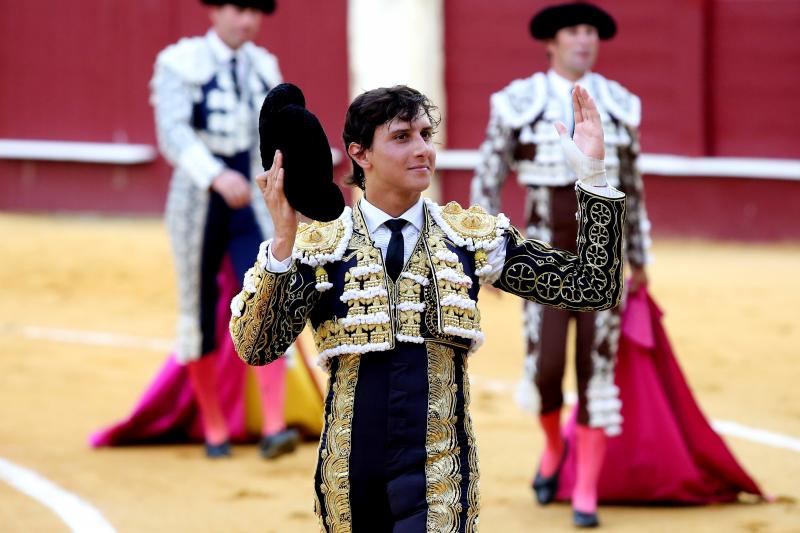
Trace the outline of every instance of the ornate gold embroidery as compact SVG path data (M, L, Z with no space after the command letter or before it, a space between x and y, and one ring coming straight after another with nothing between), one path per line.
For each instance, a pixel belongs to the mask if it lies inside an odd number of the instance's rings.
M330 411L327 415L327 424L325 448L320 452L320 470L322 482L320 487L325 503L325 523L330 533L349 533L352 529L352 520L349 495L350 488L349 477L349 465L353 411L360 359L360 355L345 355L338 358L339 365L336 372Z
M624 198L611 199L591 194L578 187L578 208L579 228L577 256L553 249L539 241L522 239L516 230L511 230L512 239L509 245L509 253L500 278L498 282L502 288L529 300L561 308L580 310L603 310L617 305L621 294L621 253L622 227L625 209Z
M396 284L397 296L398 333L406 337L405 340L418 339L418 342L422 342L421 333L421 315L424 308L423 297L423 284L429 284L428 278L430 270L425 256L423 247L418 246L413 253L406 268Z
M463 237L476 240L493 239L497 236L495 234L497 218L488 214L481 206L474 205L465 210L456 202L452 201L442 208L442 216L449 225L454 230Z
M232 308L240 305L239 312L233 314L229 326L230 332L239 357L250 365L264 365L282 355L304 328L307 316L319 300L319 294L314 288L314 284L308 280L299 272L295 263L290 271L277 275L266 271L252 278L259 280L254 293L245 288L232 300Z
M464 427L467 437L467 441L470 448L468 456L469 466L469 479L467 496L468 506L465 527L465 533L473 533L477 531L478 527L478 518L480 506L479 471L478 451L470 413L470 385L468 373L468 358L462 358L463 364L463 383L464 405Z
M426 499L428 506L426 530L438 532L457 532L459 528L459 516L462 510L460 499L460 485L461 479L459 453L455 427L456 419L454 415L456 404L456 394L454 352L452 348L435 343L426 343L428 355L428 377L429 385L428 414L426 438Z
M237 353L244 362L251 364L258 362L257 356L254 352L260 336L263 321L269 311L278 276L269 272L265 272L257 286L257 293L251 294L242 290L237 298L241 299L243 306L240 316L232 315L229 325L229 330Z
M346 302L349 307L344 328L349 337L344 341L357 345L388 343L391 339L391 329L389 321L389 299L385 281L385 275L381 260L380 251L374 247L370 246L358 250L356 254L357 262L345 275L345 295L351 290L351 295L347 297ZM359 320L359 315L364 320Z
M462 263L456 254L449 250L444 239L436 232L432 232L428 242L437 290L439 298L440 323L443 331L461 336L470 335L480 336L480 316L474 301L470 298L468 290L471 282L465 275Z
M315 489L314 494L314 512L318 519L318 524L320 533L327 533L324 524L324 520L322 514L322 510L318 495Z
M345 226L341 219L337 219L329 222L323 222L315 221L309 224L301 223L298 228L295 243L295 248L302 252L315 255L326 254L331 254L335 251L344 235L345 231Z

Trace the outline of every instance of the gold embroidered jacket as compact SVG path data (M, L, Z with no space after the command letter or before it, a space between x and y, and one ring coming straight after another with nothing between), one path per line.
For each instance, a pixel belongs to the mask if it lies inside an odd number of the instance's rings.
M555 249L543 242L524 239L502 214L493 217L476 205L465 210L454 201L442 207L426 199L424 225L410 258L395 283L386 274L381 252L372 242L360 210L347 208L337 220L327 223L302 224L298 230L291 268L278 274L267 271L267 242L263 243L257 261L245 277L242 291L232 300L230 330L239 356L250 365L264 365L281 356L310 320L322 366L333 356L392 350L397 342L421 343L430 338L475 350L483 340L476 301L480 283L491 283L503 290L545 305L574 310L602 310L618 305L622 287L622 266L621 253L625 198L600 197L577 185L579 228L577 254ZM499 272L488 263L488 254L505 245L505 259Z

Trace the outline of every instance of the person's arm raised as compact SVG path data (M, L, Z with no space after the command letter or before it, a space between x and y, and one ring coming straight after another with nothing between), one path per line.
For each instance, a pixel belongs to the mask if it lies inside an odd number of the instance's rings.
M283 261L291 256L297 231L298 219L297 212L289 203L284 193L284 170L282 166L282 155L280 151L276 151L271 168L266 172L256 177L257 183L261 191L271 216L275 230L270 250L274 258L278 261Z
M563 150L568 163L575 173L581 185L600 188L592 192L608 196L606 190L610 189L607 185L604 161L605 152L604 135L600 116L594 101L583 87L576 85L572 98L575 128L571 139L563 123L557 122L555 125L560 137ZM614 190L609 196L618 196L618 191Z
M510 228L502 270L494 286L528 300L562 309L593 311L608 309L619 304L622 286L622 232L625 208L625 195L607 184L604 163L605 147L599 113L590 96L582 87L576 86L573 96L575 116L575 138L570 138L563 124L558 123L557 127L568 163L577 174L578 221L577 254L555 249L540 241L524 239L517 229Z

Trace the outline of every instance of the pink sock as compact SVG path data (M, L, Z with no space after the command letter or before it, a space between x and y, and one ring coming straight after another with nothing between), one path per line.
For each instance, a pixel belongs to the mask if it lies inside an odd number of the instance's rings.
M227 424L219 402L216 385L215 366L216 361L214 355L207 355L201 359L188 363L187 368L196 399L198 403L203 423L205 439L210 444L221 444L229 439Z
M597 489L600 471L602 467L606 448L607 436L602 428L592 428L578 424L577 429L577 447L576 453L577 463L576 481L572 495L572 507L576 510L588 513L594 513L597 509Z
M274 434L285 429L284 409L286 389L286 357L282 357L267 365L254 368L259 386L262 411L262 434L266 436Z
M561 410L556 410L549 413L540 415L539 420L542 428L545 434L546 441L540 464L539 471L542 476L549 477L553 475L559 466L563 450L564 445L561 434L560 418Z

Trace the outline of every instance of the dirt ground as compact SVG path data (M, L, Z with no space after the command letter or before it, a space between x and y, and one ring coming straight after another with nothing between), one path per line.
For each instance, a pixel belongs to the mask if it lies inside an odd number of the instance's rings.
M125 416L165 359L165 348L103 344L104 337L92 344L65 337L47 338L55 330L109 333L141 339L172 339L175 315L174 276L165 232L161 220L0 214L0 458L32 470L95 507L118 532L309 532L318 530L312 510L312 477L317 445L308 442L295 454L270 463L259 459L254 446L236 446L232 460L208 461L199 446L154 446L91 450L86 441L91 432ZM666 324L683 369L708 417L800 438L800 322L795 314L800 300L800 245L757 246L668 241L655 243L655 262L650 268L652 292L666 311ZM528 487L543 440L531 417L520 411L512 399L521 366L520 304L511 296L488 294L480 301L488 341L472 361L474 421L482 464L482 532L572 531L569 506L537 507ZM601 507L601 517L605 530L627 532L653 531L800 532L800 452L729 436L725 439L748 471L778 502L770 504L748 502L706 507ZM31 532L70 531L53 511L7 484L0 482L0 531Z

